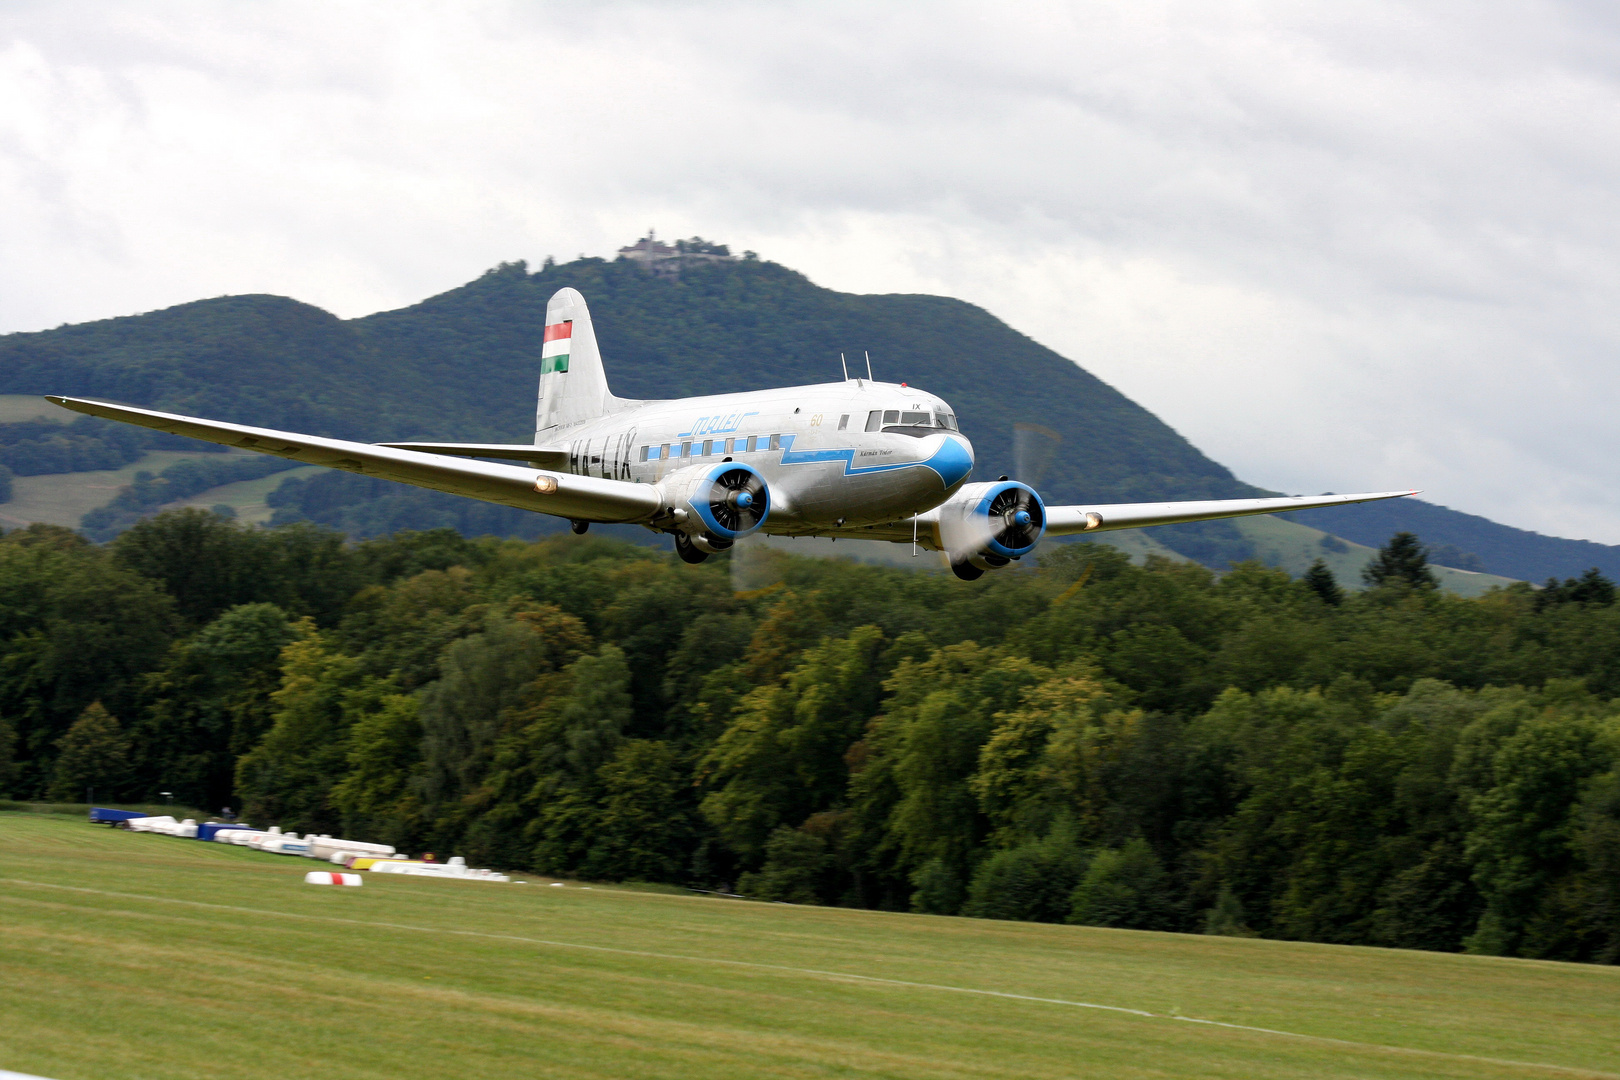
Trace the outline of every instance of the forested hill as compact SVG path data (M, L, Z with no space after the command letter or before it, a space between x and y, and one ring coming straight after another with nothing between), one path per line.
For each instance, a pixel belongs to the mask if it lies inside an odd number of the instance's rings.
M776 264L752 260L689 271L677 280L653 277L627 263L588 259L530 274L522 263L503 265L471 283L411 307L346 322L310 306L270 295L205 300L154 313L0 339L0 393L83 393L236 421L356 438L490 439L529 440L546 300L561 286L577 287L589 301L614 393L635 398L663 398L839 379L838 353L870 351L879 378L923 385L955 404L987 476L1012 471L1012 424L1027 420L1070 434L1043 484L1060 500L1238 495L1251 491L1147 411L1073 364L968 303L932 296L860 296L829 291Z
M953 402L979 454L978 477L1013 473L1013 424L1035 422L1065 437L1041 483L1042 493L1059 502L1243 496L1256 493L1146 410L1063 357L962 300L920 295L854 295L827 290L780 265L752 259L686 270L679 278L654 277L627 262L584 259L530 273L523 263L503 264L470 283L407 308L347 321L291 299L259 295L204 300L157 312L0 338L0 393L90 395L241 422L354 438L526 441L530 436L545 301L561 286L577 287L589 300L613 391L625 397L662 398L838 379L838 353L871 353L878 378L921 385ZM1542 537L1436 507L1382 507L1353 539L1378 544L1398 527L1479 557L1478 569L1530 580L1574 575L1593 564L1620 578L1620 548ZM1231 525L1215 524L1158 531L1167 544L1218 567L1247 554ZM335 474L322 489L302 492L302 507L381 498L391 487ZM421 528L410 508L390 520ZM1338 532L1338 518L1311 522Z

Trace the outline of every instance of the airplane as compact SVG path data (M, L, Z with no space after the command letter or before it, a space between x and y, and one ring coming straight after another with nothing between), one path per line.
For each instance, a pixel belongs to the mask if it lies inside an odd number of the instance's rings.
M695 564L753 534L868 539L904 543L946 553L955 576L970 581L1029 556L1043 538L1366 502L1417 494L1413 491L1208 501L1048 506L1031 486L1010 478L968 483L975 456L951 406L938 396L906 385L855 376L831 383L668 400L622 400L610 392L586 300L574 288L562 288L548 302L541 352L535 434L533 444L391 442L368 444L196 418L91 399L51 396L46 399L67 409L152 429L566 518L580 535L593 523L631 523L672 536L679 558Z

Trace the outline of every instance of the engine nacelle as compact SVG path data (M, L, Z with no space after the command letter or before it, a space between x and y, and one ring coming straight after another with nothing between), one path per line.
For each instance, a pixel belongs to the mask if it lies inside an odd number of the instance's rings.
M770 515L770 490L762 475L750 466L735 461L686 467L668 475L657 486L663 501L663 515L653 524L675 534L678 551L686 561L696 562L711 554L730 548L736 541L757 531Z
M1034 550L1043 535L1046 523L1046 508L1039 495L1030 487L1019 482L1003 481L966 485L938 509L940 544L949 556L953 573L966 580L977 579L985 570L1005 566Z

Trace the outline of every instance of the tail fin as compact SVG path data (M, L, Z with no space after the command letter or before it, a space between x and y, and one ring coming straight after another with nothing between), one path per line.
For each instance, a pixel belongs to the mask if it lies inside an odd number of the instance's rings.
M609 391L589 312L583 296L574 288L562 288L549 301L546 314L536 426L538 442L542 441L539 433L568 428L612 411L618 400Z

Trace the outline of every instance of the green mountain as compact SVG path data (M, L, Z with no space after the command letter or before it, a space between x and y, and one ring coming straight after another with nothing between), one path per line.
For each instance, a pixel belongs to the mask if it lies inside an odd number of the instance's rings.
M854 295L821 288L781 265L750 259L689 269L676 278L650 275L629 262L583 259L531 273L524 263L505 263L466 285L400 310L348 321L287 298L257 294L200 301L149 314L0 337L0 394L62 393L106 397L180 412L348 438L526 441L530 438L545 301L561 286L577 287L589 300L614 393L631 398L659 398L827 381L840 378L838 355L870 352L877 377L922 385L952 402L979 455L978 477L1014 472L1013 425L1031 421L1063 435L1040 486L1056 502L1235 497L1258 494L1149 412L1060 355L962 300L920 295ZM339 473L290 481L270 498L281 518L309 517L365 534L438 524L531 536L558 526L546 519ZM1421 518L1420 536L1443 530L1455 563L1479 556L1472 568L1520 578L1575 574L1595 564L1620 577L1620 549L1538 536L1436 507L1395 506L1375 518L1381 537ZM1217 566L1255 554L1253 543L1230 522L1156 529L1153 536L1181 553ZM1340 519L1318 515L1310 524L1333 530Z

